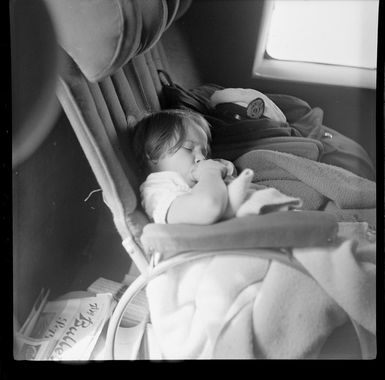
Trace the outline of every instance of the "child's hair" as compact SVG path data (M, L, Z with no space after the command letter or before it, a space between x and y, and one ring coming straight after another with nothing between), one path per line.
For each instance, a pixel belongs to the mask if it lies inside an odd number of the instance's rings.
M178 150L184 143L187 129L193 123L201 127L208 137L208 142L212 139L209 125L205 118L199 114L190 110L170 109L148 114L137 123L134 128L134 132L132 138L132 146L137 163L140 169L146 173L150 170L149 161L157 161L163 154L168 153L172 154Z

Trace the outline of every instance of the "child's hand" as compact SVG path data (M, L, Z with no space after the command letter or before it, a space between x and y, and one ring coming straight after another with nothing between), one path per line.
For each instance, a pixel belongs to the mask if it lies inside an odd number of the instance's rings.
M218 173L219 173L222 178L224 178L227 174L227 166L220 162L215 160L209 159L210 160L205 160L201 161L194 165L190 172L191 176L194 181L199 182L204 175L212 175Z

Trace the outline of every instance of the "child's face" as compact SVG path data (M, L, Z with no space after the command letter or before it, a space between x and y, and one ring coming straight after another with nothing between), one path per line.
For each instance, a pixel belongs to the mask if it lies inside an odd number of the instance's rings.
M175 152L166 154L159 159L157 163L153 165L155 171L175 171L182 175L189 185L192 186L196 183L192 180L190 172L195 163L206 158L208 150L208 139L206 134L196 123L189 126L186 132L186 137L182 146Z

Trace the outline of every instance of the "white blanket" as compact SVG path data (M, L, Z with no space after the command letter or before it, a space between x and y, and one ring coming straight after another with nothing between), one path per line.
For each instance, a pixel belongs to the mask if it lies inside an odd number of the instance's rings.
M376 305L375 280L375 243L371 243L366 223L344 223L340 225L341 243L332 247L317 247L293 250L293 255L303 266L308 274L281 263L252 256L225 254L208 257L174 267L151 281L147 288L147 293L155 336L165 359L252 358L272 358L299 359L319 357L325 344L334 331L351 320L355 329L354 334L359 337L363 358L374 358L376 353L375 342L376 329L375 320Z

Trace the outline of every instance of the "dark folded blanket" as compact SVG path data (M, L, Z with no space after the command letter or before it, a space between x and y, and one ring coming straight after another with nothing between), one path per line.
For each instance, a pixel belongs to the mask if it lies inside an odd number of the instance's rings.
M236 169L252 168L255 173L254 181L258 182L275 181L283 181L279 190L284 191L285 181L292 181L295 179L300 182L307 185L323 196L335 202L338 207L342 209L370 209L376 207L376 186L375 182L360 177L342 168L327 164L309 160L305 158L296 156L286 153L264 150L254 150L243 155L235 161ZM296 196L301 197L301 194L295 194Z

